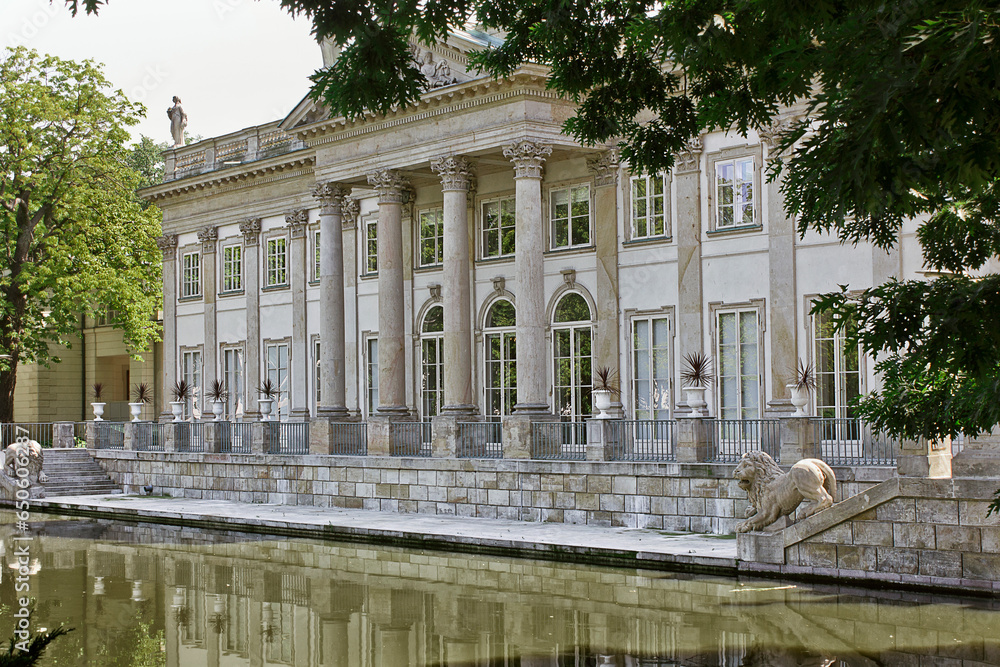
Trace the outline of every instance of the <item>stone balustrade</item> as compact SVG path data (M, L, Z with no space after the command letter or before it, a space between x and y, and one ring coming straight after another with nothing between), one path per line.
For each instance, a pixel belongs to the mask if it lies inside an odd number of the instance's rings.
M267 124L249 128L233 133L205 140L183 147L169 149L163 152L165 162L163 182L223 169L241 164L265 159L305 148L305 143L279 129L280 120Z

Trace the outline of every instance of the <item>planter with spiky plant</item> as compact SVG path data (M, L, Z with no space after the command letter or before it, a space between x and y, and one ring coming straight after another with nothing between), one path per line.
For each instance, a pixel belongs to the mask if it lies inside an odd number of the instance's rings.
M213 405L213 413L215 416L215 421L221 421L225 408L225 402L228 398L228 391L224 382L217 379L212 381L208 391L208 396Z
M152 392L148 383L139 383L133 386L132 393L133 402L128 403L132 418L132 422L136 422L141 420L142 411L144 406L152 401Z
M613 417L606 411L611 408L613 398L620 395L620 388L618 376L618 372L608 367L601 367L596 370L592 379L593 383L592 391L594 406L599 412L596 419L608 419Z
M792 415L798 417L809 416L805 408L809 404L810 394L816 387L815 369L812 363L805 363L800 358L794 371L793 382L787 385L791 395L791 401L796 410Z
M182 421L185 407L192 393L191 386L183 379L174 383L171 389L171 393L174 399L171 403L172 414L174 418L173 421L178 422Z
M92 386L92 394L95 401L91 403L94 415L94 421L103 421L103 415L106 404L103 400L103 383L95 382Z
M683 367L681 373L681 379L683 383L686 403L691 410L690 417L704 417L703 409L708 405L705 399L705 393L713 378L713 372L711 358L703 353L697 352L685 355L683 359Z
M261 415L261 421L270 421L274 400L279 396L280 392L279 388L270 378L266 378L258 387L259 396L258 403Z

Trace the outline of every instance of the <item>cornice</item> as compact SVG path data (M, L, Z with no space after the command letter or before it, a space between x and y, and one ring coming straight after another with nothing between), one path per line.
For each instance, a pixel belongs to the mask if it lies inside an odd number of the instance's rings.
M153 203L198 191L209 189L219 193L259 186L264 184L312 174L312 168L315 164L314 154L300 155L289 153L270 160L247 163L245 169L233 168L194 175L174 180L148 189L142 193L143 198Z

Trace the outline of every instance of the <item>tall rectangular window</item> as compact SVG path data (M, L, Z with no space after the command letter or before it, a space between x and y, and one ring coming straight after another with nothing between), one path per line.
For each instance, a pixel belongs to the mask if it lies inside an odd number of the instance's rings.
M419 212L419 219L420 240L419 247L419 266L431 266L441 264L443 260L443 208Z
M365 259L365 273L370 274L377 273L378 269L377 219L365 221L364 225Z
M368 416L374 414L379 405L379 375L378 352L378 338L371 338L367 340L366 379Z
M242 246L238 244L223 246L223 292L229 292L242 290Z
M563 248L590 245L590 189L588 184L555 190L550 193L550 217L552 233L552 248Z
M723 312L718 314L717 329L718 335L719 413L721 419L760 419L759 326L757 310L742 310L733 312Z
M287 259L287 241L285 237L275 237L267 240L266 255L266 281L265 285L269 287L274 286L286 285L288 281L287 268L288 264Z
M202 354L200 350L182 351L181 362L181 379L191 387L191 400L185 404L185 417L193 416L195 418L200 418L201 414L200 404L202 375Z
M513 255L515 251L515 201L514 197L510 197L482 203L482 239L481 258L487 259Z
M200 253L196 252L185 253L182 258L183 269L182 276L182 297L192 297L201 295L200 274Z
M320 231L316 230L313 236L314 240L314 256L313 279L317 281L321 278L321 242Z
M641 239L668 236L667 219L667 209L669 202L667 195L667 174L658 174L651 176L634 176L631 180L631 201L632 239Z
M321 352L320 341L316 340L313 347L314 353L314 374L315 390L314 394L315 398L315 403L317 410L321 403L322 398L321 385Z
M266 377L278 388L279 392L275 402L274 414L279 421L288 419L289 413L289 347L287 343L278 343L266 345Z
M633 413L635 419L665 420L670 418L670 371L669 354L670 350L669 321L665 317L633 318Z
M245 411L244 392L244 361L242 348L223 348L222 353L222 364L223 378L228 394L226 405L226 418L230 420L242 419Z
M816 413L818 417L831 418L852 418L856 416L852 403L861 393L860 355L858 345L848 345L846 339L847 333L843 330L837 331L830 312L822 312L814 315L815 362L816 384Z
M716 229L723 229L733 227L756 225L754 213L755 205L754 197L755 161L753 156L715 162L716 178Z

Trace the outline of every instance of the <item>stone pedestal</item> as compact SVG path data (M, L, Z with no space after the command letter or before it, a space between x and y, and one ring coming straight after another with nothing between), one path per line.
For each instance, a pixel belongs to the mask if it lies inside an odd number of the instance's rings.
M587 420L587 434L586 461L604 461L612 459L612 452L617 446L618 429L613 426L618 421L609 419L595 419Z
M804 458L820 458L821 452L820 444L816 438L814 422L810 417L785 417L780 419L780 448L779 459L782 465L789 466Z
M688 463L703 462L707 460L709 455L709 435L708 430L711 423L710 418L704 417L679 416L677 420L677 441L675 445L675 457L677 462Z
M251 443L250 448L252 454L264 454L266 447L266 429L267 423L261 422L253 422L251 430Z
M391 424L400 419L387 415L378 414L369 416L368 423L368 456L389 456L391 452Z
M557 416L547 413L523 413L506 416L502 418L503 459L527 459L532 458L532 422L555 422L560 420Z
M331 454L331 420L324 415L310 420L309 435L309 453L316 455L327 455Z
M459 435L458 421L471 421L471 418L460 417L453 414L435 416L432 420L432 458L456 458Z
M993 433L983 435L976 438L969 438L963 447L962 451L955 455L952 464L952 476L958 478L987 478L993 480L1000 479L1000 429L994 429Z
M124 442L123 449L126 451L134 451L136 448L137 433L136 432L135 424L131 422L126 422L123 424L124 438Z
M948 442L903 440L901 450L897 457L897 474L902 477L947 478L952 477L952 459L950 446Z
M74 422L55 422L53 425L53 448L75 448L74 427Z
M179 422L170 422L164 425L162 434L163 442L163 450L165 453L178 452ZM127 437L126 439L126 447L127 445Z
M219 422L214 421L210 422L206 422L203 427L204 449L205 453L222 453L223 439L222 431L224 422Z

